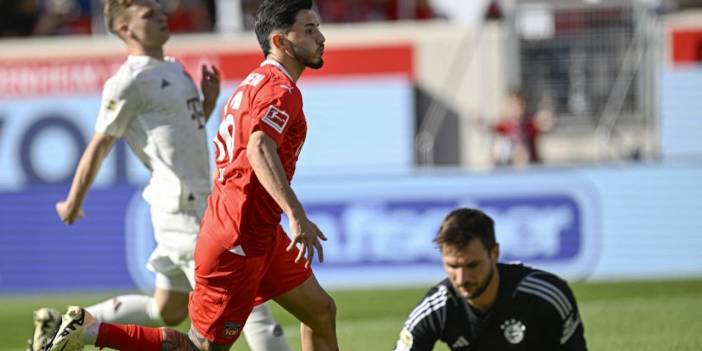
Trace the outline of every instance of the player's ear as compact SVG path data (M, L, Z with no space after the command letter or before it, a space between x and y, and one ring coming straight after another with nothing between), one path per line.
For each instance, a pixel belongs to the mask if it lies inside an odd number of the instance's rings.
M120 21L116 23L115 24L115 29L114 27L115 32L119 37L123 39L127 38L129 33L129 29L128 24L124 21Z
M495 262L497 262L499 257L500 248L499 247L499 243L495 243L495 245L492 250L491 255L491 259Z
M271 46L283 51L285 50L285 46L283 33L279 32L273 32L271 35Z

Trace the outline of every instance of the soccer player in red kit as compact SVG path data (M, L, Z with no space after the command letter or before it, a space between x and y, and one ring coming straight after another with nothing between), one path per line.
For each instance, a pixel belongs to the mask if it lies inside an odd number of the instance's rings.
M325 38L319 30L319 17L313 10L311 0L265 0L257 10L255 28L256 34L266 59L260 66L247 76L227 102L218 134L215 138L217 167L214 186L201 226L195 251L196 286L190 298L189 313L192 323L188 336L171 329L101 323L98 330L97 345L122 350L228 350L238 337L247 317L255 305L273 299L301 321L302 350L338 350L335 326L336 307L333 300L318 283L309 266L317 252L323 262L323 250L320 240L326 240L322 232L310 221L290 185L297 159L305 139L307 127L302 107L302 97L296 83L305 68L321 68ZM79 350L85 342L93 340L95 330L93 317L80 307L70 307L49 350ZM292 238L287 237L280 224L282 212L288 216Z

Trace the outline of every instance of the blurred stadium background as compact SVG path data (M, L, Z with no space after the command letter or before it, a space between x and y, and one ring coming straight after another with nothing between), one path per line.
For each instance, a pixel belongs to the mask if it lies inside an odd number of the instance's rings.
M327 236L325 264L316 266L317 275L338 301L340 342L345 350L391 350L403 320L428 286L442 278L441 261L430 240L445 212L459 205L479 206L495 218L504 260L519 260L559 273L575 285L591 350L702 350L702 209L702 1L536 0L317 0L327 40L324 69L307 72L301 81L310 130L294 184L304 204ZM104 33L99 0L1 0L0 11L0 350L21 350L31 331L31 311L43 305L90 304L123 291L151 291L154 276L143 267L153 245L147 207L139 194L148 174L122 143L109 156L85 204L86 217L71 228L61 224L53 205L65 196L76 165L94 125L102 85L124 59L122 43ZM225 76L220 103L262 58L251 29L255 0L161 0L175 34L167 45L167 53L183 61L197 81L201 62L218 65ZM526 116L550 115L551 127L531 138L540 158L514 165L497 161L504 148L505 97L515 88L523 92ZM276 309L294 345L298 339L294 321ZM208 127L213 133L218 122L214 117Z

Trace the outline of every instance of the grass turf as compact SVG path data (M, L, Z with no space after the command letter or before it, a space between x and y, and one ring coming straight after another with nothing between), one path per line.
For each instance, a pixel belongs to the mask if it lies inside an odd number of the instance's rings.
M573 289L577 297L585 327L589 350L636 351L662 351L666 350L687 351L702 351L702 280L694 281L603 283L573 284ZM414 289L359 291L332 291L338 306L337 327L341 348L346 351L387 350L392 349L399 331L408 313L424 294L425 288ZM42 306L54 306L62 308L70 304L88 305L103 300L113 295L101 294L72 294L65 297L49 296L0 296L0 350L23 351L32 328L31 311ZM294 350L299 350L299 334L297 324L291 316L274 305L273 311L284 328ZM249 350L242 338L233 349L240 351ZM436 350L447 350L446 346L437 344ZM179 328L187 331L188 323L184 322Z

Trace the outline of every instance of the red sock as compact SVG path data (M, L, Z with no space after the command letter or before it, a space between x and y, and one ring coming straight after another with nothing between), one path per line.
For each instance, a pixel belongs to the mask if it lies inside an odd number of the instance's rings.
M119 350L128 350L160 351L162 340L162 332L160 328L146 327L135 325L122 325L106 323L102 322L100 325L97 340L95 346L102 348L107 347Z

